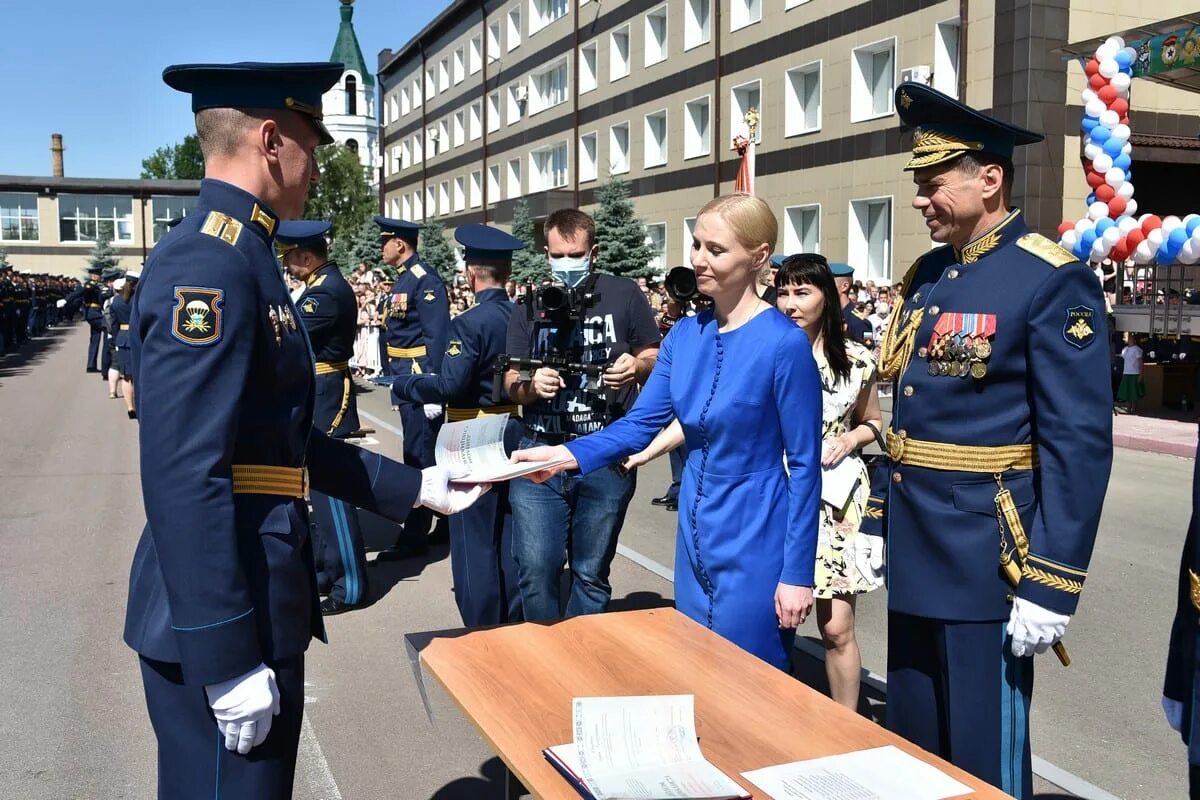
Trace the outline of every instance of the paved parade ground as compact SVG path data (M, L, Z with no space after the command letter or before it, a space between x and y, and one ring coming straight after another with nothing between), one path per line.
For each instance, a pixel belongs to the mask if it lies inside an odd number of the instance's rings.
M66 325L0 361L0 642L0 727L7 735L0 761L0 797L30 800L154 797L154 743L141 692L136 656L120 641L129 565L144 520L138 476L136 426L93 374L85 374L86 329ZM1071 796L1069 789L1098 798L1174 798L1186 795L1186 756L1181 742L1166 725L1159 704L1168 633L1174 611L1179 555L1188 522L1192 462L1175 456L1117 448L1101 529L1078 614L1065 637L1075 663L1065 670L1049 655L1038 658L1032 729L1039 798ZM503 797L502 764L430 678L427 682L428 711L403 641L406 632L453 628L460 624L451 591L447 548L434 547L427 558L371 567L372 606L326 620L331 644L313 643L307 662L307 709L295 793L302 800L485 800ZM614 609L642 608L671 602L675 515L648 503L667 486L666 459L643 469L613 567ZM880 676L885 672L885 596L881 590L859 601L859 636L865 667ZM359 395L364 426L377 430L369 446L399 458L398 416L390 412L384 390ZM819 688L824 673L810 655L819 639L814 620L806 625L795 672ZM393 542L393 526L363 514L369 550ZM864 712L880 715L882 697L868 688Z

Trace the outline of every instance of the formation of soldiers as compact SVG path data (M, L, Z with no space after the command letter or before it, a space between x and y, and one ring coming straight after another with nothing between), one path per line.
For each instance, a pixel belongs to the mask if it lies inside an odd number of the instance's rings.
M10 264L0 262L0 355L13 352L32 337L41 335L50 327L73 320L79 308L65 301L79 288L79 280L58 275L21 273L15 270Z

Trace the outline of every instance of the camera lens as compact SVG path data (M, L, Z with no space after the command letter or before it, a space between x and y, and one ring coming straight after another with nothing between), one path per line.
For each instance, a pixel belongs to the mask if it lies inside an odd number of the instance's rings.
M560 287L554 285L546 286L540 288L538 296L539 304L544 311L551 313L559 311L565 307L567 303L567 296L565 291Z
M682 302L690 299L697 294L697 283L694 270L684 266L676 266L669 271L664 281L665 286L670 297L677 302Z

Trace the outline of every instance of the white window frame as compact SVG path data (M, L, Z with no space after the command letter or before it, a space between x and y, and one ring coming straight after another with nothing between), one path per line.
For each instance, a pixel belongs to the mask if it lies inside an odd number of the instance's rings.
M455 113L453 119L453 142L452 147L456 148L463 145L466 140L466 113L465 109L461 109Z
M470 75L477 74L482 69L483 59L482 46L483 48L483 39L482 35L477 35L471 39L468 45L468 71Z
M454 51L453 58L453 83L456 85L460 84L465 78L466 74L465 55L465 47L459 47Z
M489 133L499 130L502 124L501 115L500 91L496 90L488 95L487 116L486 126Z
M412 218L412 202L409 196L406 194L401 197L400 204L400 219L411 220Z
M691 266L691 259L692 245L697 217L686 217L683 221L682 233L683 243L683 249L682 264L686 266Z
M737 31L762 21L763 0L730 0L730 31Z
M506 23L506 52L511 52L520 46L522 38L521 21L521 10L520 5L509 8L505 15Z
M527 114L531 116L567 102L571 97L569 62L565 57L534 73L530 74L528 83L526 107ZM547 98L553 96L551 90L546 86L542 85L543 81L549 81L551 72L561 72L562 76L563 86L560 98L553 102L548 102Z
M499 60L502 47L501 38L502 20L498 20L488 25L487 34L487 44L486 53L488 64L493 63Z
M617 81L630 75L631 47L630 26L626 24L611 31L609 35L609 83ZM625 50L623 61L617 59L619 38L624 38ZM623 72L617 71L623 68Z
M626 121L612 125L609 129L609 175L627 174L631 168L629 152L631 148L630 125L628 119ZM613 154L617 147L617 133L618 129L623 129L625 138L624 159L623 167L614 166Z
M520 157L507 160L507 164L505 180L506 186L506 198L510 199L523 196L522 184L521 165L522 160Z
M685 52L710 42L712 38L712 26L713 18L712 3L720 0L686 0L684 11L684 39L683 48ZM707 7L707 13L702 20L699 13L703 5Z
M488 166L487 191L488 204L493 205L502 199L501 182L501 176L502 164L496 163Z
M9 192L5 191L0 193L6 196L16 197L16 204L9 209L16 213L6 213L2 219L17 226L17 237L5 237L3 225L0 225L0 241L25 243L41 241L41 228L38 207L38 192ZM27 225L32 225L34 235L30 238L25 237L24 230Z
M438 201L438 214L443 216L450 213L451 205L450 180L444 180L439 183Z
M482 101L476 101L468 107L468 130L467 134L470 141L474 141L481 138L483 125L482 120Z
M644 66L649 66L666 61L669 54L668 7L664 4L645 13L643 26L644 32L643 52L644 56ZM655 31L656 20L661 20L661 41L659 41Z
M888 117L894 113L894 102L893 97L897 81L898 37L889 37L854 48L851 54L851 89L850 120L853 124ZM870 58L873 66L875 55L891 50L891 74L890 87L886 94L886 111L876 111L873 104L873 90L868 84L868 76L863 73L863 57Z
M411 92L410 87L402 87L400 95L401 99L400 104L400 116L405 116L412 110L411 99Z
M817 60L786 70L784 86L785 100L785 128L784 133L785 137L797 136L821 131L822 122L823 60ZM808 126L805 119L807 110L796 90L794 75L798 77L806 76L815 73L817 77L816 98L816 121L814 126Z
M522 83L515 83L508 86L506 95L507 99L506 103L507 107L506 112L506 124L510 125L518 123L521 119L523 115L522 104L527 107L528 99L523 104L518 98L519 90L525 85Z
M567 186L569 182L569 147L567 141L561 141L547 146L535 149L529 153L529 189L531 193L550 190ZM561 179L556 178L553 160L561 150L563 163L561 174ZM550 178L546 177L547 170L544 164L538 164L541 159L548 159Z
M821 216L822 208L820 203L812 203L784 207L784 256L803 252L817 253L821 252ZM811 246L806 244L803 239L803 231L798 228L797 221L803 223L803 214L810 211L814 213L815 233L815 241Z
M449 151L452 146L450 123L449 117L445 117L440 120L438 126L439 136L437 142L437 154L443 154Z
M667 165L669 158L668 132L669 122L668 110L664 108L645 114L643 132L644 136L643 157L643 168L647 169ZM661 118L661 139L655 141L657 137L653 128Z
M423 96L421 78L419 77L414 78L412 85L412 110L421 107L423 100Z
M532 36L559 19L567 15L570 3L566 0L529 0L529 35ZM557 15L553 14L557 10L561 11Z
M580 46L579 59L579 95L595 90L598 86L598 44L597 39ZM590 64L588 59L584 53L590 53Z
M412 139L413 155L412 163L413 165L422 163L424 159L423 134L418 133L413 135Z
M438 209L437 200L437 189L433 186L427 186L426 190L425 201L423 208L425 214L425 218L432 218L437 216Z
M594 181L598 178L598 132L594 130L580 135L577 152L579 177L579 183ZM588 138L592 141L591 151L589 156L585 142Z
M184 217L193 212L198 198L194 196L183 196L151 195L151 222L150 231L153 242L158 242L169 230L167 223L179 218ZM14 240L10 241L37 242L39 238ZM0 237L4 236L0 227ZM21 220L27 217L22 213ZM4 193L8 194L25 194L23 193ZM25 206L20 206L23 211ZM40 236L40 224L38 232Z
M666 222L656 222L654 223L644 223L646 234L645 240L648 247L651 247L653 238L650 233L650 228L661 229L662 233L662 250L656 252L656 257L651 259L646 265L648 267L653 267L658 260L656 274L665 275L667 270L668 232L668 226Z
M706 95L685 101L683 118L684 132L684 159L687 159L710 156L712 151L712 130L713 124L711 95ZM702 132L696 130L693 121L692 106L703 103L707 110L706 130ZM692 146L698 142L701 144L699 148Z
M482 206L482 170L475 170L470 173L469 192L469 204L470 208L478 208Z
M410 218L414 221L423 221L424 217L424 206L420 191L414 191L412 197L412 212L414 217Z
M957 99L958 95L960 65L959 60L960 45L962 33L961 22L958 16L936 23L934 29L934 53L932 82L933 88L949 96ZM956 31L953 48L948 47L945 32L951 29Z
M460 175L453 178L453 211L457 213L465 210L467 201L466 196L466 180L465 176Z
M99 240L101 223L112 223L112 236L110 241L115 244L134 242L134 204L132 196L116 193L101 194L65 193L59 196L57 219L60 242L67 243L92 244ZM80 209L78 202L90 201L91 214L80 216L66 215L63 203L67 198L79 198L75 206L76 212ZM75 238L62 238L62 225L67 219L75 222ZM94 227L94 234L89 238L80 233L81 223L91 223ZM117 214L117 205L123 201L130 203L128 213ZM126 232L122 236L122 226Z
M438 92L444 92L449 90L451 83L450 57L447 56L440 59L438 67Z
M748 135L748 127L744 118L749 109L753 107L757 109L759 116L759 122L754 140L756 144L761 143L764 129L762 83L761 79L755 79L730 88L730 111L736 109L736 113L730 114L730 129L728 140L731 141L736 135ZM749 104L743 105L738 98L739 94L752 86L758 91L758 103L756 107Z
M890 281L894 256L894 243L895 233L894 220L895 208L894 195L881 195L871 197L855 198L850 200L848 208L848 247L847 252L849 262L865 275L864 280ZM864 230L864 225L869 223L869 205L883 202L887 203L887 239L880 269L874 269L870 262L870 254L869 231Z
M437 92L436 70L436 66L431 66L425 70L425 80L424 95L431 100L436 96Z

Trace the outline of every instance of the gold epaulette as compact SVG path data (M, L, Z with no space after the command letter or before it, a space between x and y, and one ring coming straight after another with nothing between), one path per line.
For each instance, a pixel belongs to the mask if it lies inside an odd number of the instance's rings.
M421 265L417 264L412 267L410 271L418 278L423 278L427 273L425 269Z
M1042 260L1052 265L1055 269L1078 260L1073 254L1055 242L1037 233L1028 233L1018 239L1016 243L1018 247L1036 256Z
M221 239L230 245L236 245L243 228L242 223L228 215L217 211L211 211L207 216L200 230L201 233Z

